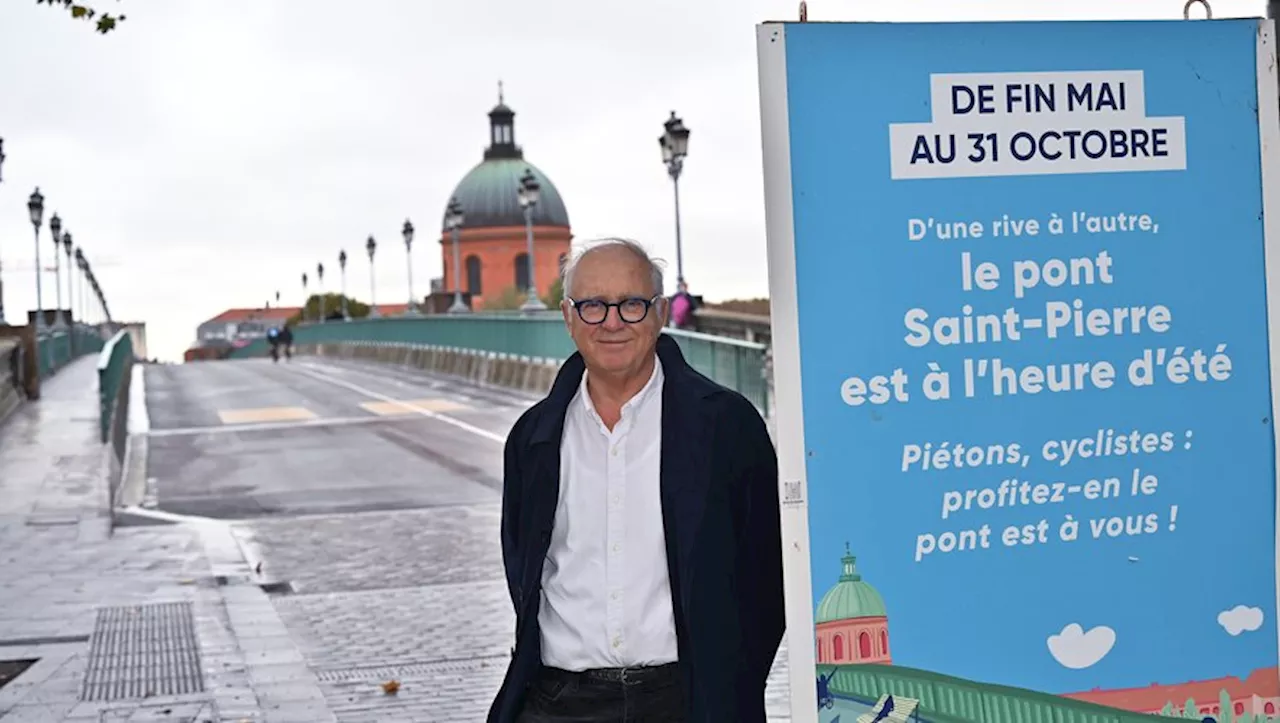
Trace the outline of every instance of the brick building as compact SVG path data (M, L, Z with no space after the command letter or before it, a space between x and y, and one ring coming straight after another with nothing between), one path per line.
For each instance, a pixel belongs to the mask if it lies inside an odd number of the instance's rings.
M500 95L498 104L489 112L489 143L480 162L465 175L453 192L463 213L459 242L462 290L471 294L473 310L484 309L487 301L491 308L500 297L517 292L521 301L528 286L529 265L524 212L518 201L519 180L528 168L540 186L539 199L533 210L534 258L533 273L539 295L545 298L551 289L569 252L572 235L565 205L556 187L541 170L524 159L522 148L515 142L514 111L505 104ZM442 291L451 293L456 289L451 232L445 224L447 209L442 217L441 249L444 273Z

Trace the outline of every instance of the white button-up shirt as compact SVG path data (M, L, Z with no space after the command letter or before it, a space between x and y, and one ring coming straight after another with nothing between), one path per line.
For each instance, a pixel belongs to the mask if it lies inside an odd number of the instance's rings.
M553 533L543 570L539 618L543 664L570 671L662 664L677 661L677 647L667 563L660 493L661 427L663 375L661 363L655 360L654 373L644 388L622 407L621 418L611 432L602 422L587 391L586 374L568 408L561 445L560 488Z

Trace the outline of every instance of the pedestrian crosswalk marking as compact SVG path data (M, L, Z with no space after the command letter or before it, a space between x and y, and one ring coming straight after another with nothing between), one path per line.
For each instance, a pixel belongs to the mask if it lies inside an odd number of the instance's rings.
M275 422L296 421L316 419L316 415L303 407L268 407L264 408L258 408L223 410L218 411L219 419L225 424L237 424Z
M449 412L467 409L467 406L447 399L429 399L408 400L400 401L372 401L363 403L359 405L368 412L382 416L392 416L403 415L416 411L441 412Z

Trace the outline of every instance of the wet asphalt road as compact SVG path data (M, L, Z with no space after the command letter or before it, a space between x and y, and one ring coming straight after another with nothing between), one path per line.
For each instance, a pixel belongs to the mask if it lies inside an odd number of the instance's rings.
M152 428L148 475L157 481L161 509L176 513L228 519L269 516L401 509L492 502L501 489L501 439L531 400L503 396L422 376L397 376L388 371L301 360L278 364L254 361L148 367L146 386ZM418 409L465 423L471 430L421 413ZM417 403L409 408L387 400Z
M159 510L228 521L250 558L263 561L263 577L289 585L272 599L341 721L482 721L509 659L513 618L503 580L499 540L502 440L521 412L536 400L533 396L478 388L464 382L397 367L297 357L291 363L254 360L147 367L145 387L151 429L147 475ZM785 693L778 684L785 671L785 649L779 658L769 696L774 721L787 720ZM397 696L385 696L377 684L392 677L403 684Z

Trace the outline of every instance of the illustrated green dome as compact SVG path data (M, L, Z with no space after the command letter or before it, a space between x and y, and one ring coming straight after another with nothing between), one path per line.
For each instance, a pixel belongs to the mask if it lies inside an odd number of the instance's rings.
M541 170L524 159L522 149L515 143L514 126L514 111L503 102L500 94L499 103L490 112L490 139L482 160L468 172L455 188L452 195L458 202L463 218L462 228L525 227L524 211L519 202L518 192L521 178L528 169L539 185L539 198L533 208L532 222L536 226L569 227L569 219L565 205L556 187ZM447 202L441 221L442 231L449 231Z
M862 579L855 566L856 557L852 555L846 544L846 552L842 559L842 574L837 583L823 597L818 605L815 620L815 624L858 618L887 616L883 599L876 589Z

